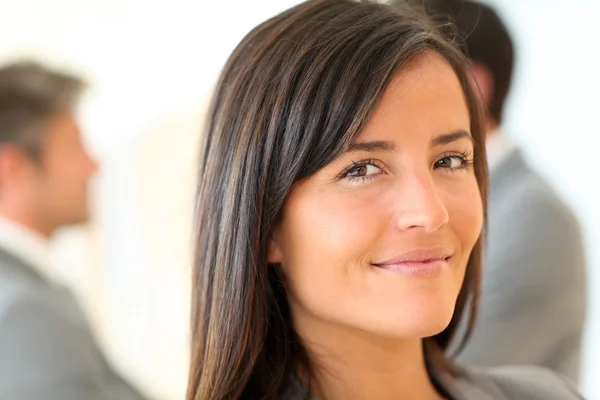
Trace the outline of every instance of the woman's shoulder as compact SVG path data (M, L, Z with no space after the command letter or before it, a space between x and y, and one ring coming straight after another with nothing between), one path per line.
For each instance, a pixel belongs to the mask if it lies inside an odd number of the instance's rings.
M458 383L463 385L463 390L471 386L471 392L480 391L486 394L490 400L538 400L580 400L584 398L577 392L574 384L567 379L549 370L539 367L513 366L515 367L500 367L488 369L480 368L468 368L462 369Z
M515 367L481 368L460 368L457 374L451 377L447 375L436 376L438 381L453 399L462 400L582 400L583 398L577 391L574 384L561 376L549 370L538 367L515 366ZM303 400L307 399L316 400L298 380L293 379L285 394L279 398L283 400Z

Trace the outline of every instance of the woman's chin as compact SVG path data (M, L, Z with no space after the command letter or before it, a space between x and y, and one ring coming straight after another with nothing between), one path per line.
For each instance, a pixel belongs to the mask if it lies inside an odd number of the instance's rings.
M448 327L452 318L454 307L446 307L443 306L429 309L421 307L407 311L406 309L399 313L394 313L377 317L375 321L371 322L365 326L370 326L369 330L379 335L387 337L408 338L424 338L433 336L439 334Z

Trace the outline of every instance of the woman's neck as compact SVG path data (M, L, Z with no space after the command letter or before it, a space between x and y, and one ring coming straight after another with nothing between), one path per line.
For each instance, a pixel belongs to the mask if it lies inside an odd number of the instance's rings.
M321 321L311 321L311 324L300 324L296 329L311 359L313 379L311 390L318 398L327 400L348 399L371 399L438 400L443 398L436 390L427 372L421 339L408 339L386 338L367 332Z

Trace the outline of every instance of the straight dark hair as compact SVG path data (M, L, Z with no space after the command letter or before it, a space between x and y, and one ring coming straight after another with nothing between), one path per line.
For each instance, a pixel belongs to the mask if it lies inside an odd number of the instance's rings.
M394 75L419 54L430 51L442 55L454 69L462 85L471 115L471 128L475 143L475 172L485 205L487 183L481 110L467 75L466 62L460 51L442 37L425 16L406 4L390 6L370 1L334 0L316 0L305 2L259 25L246 36L231 55L220 77L202 141L197 202L197 241L193 283L192 356L187 400L238 399L277 399L288 386L290 378L301 371L310 378L311 363L290 322L290 312L279 265L267 263L267 248L270 235L288 195L296 183L312 175L340 155L362 130ZM452 371L451 364L443 354L455 334L458 323L465 313L471 320L475 314L481 258L481 238L472 252L453 318L447 329L434 337L423 339L429 368L442 371Z

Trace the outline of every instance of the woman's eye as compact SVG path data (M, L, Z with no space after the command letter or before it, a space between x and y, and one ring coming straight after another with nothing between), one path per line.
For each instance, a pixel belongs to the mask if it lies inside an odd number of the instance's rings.
M467 166L467 161L463 157L459 156L447 156L440 159L434 164L434 168L457 169L463 168Z
M363 183L370 180L375 178L380 175L385 173L383 167L378 166L378 162L370 160L364 160L366 161L357 162L345 169L340 175L337 179L343 179L350 183Z
M346 177L356 178L363 177L367 177L375 175L380 173L381 169L373 164L362 164L360 165L356 165L347 170Z

